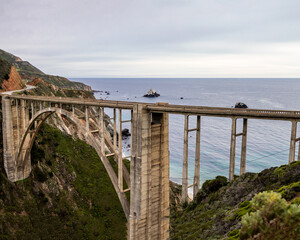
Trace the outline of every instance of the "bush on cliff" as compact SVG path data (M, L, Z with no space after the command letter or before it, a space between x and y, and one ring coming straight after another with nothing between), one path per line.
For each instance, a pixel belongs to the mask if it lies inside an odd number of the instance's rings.
M270 192L263 192L256 195L251 201L251 205L256 211L249 214L244 215L241 222L242 226L240 233L240 240L252 239L265 240L288 239L299 239L300 233L300 206L297 204L290 204L284 199L282 199L281 194L272 191Z
M222 176L218 176L214 179L205 181L202 186L201 190L198 193L196 197L196 202L199 203L204 199L210 194L215 192L221 188L222 187L227 185L228 183L228 181L226 177Z

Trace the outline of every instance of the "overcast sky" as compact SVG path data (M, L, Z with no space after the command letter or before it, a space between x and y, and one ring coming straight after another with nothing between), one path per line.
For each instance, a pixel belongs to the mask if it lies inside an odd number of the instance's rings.
M84 0L0 0L0 48L29 61L46 73L71 77L300 77L300 0Z

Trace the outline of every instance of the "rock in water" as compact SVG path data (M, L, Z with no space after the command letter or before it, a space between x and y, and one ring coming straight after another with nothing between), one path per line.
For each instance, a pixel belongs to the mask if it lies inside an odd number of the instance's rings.
M122 138L124 139L130 136L131 136L131 132L130 134L129 129L125 128L122 130Z
M161 95L154 90L152 89L148 89L150 90L147 92L148 93L143 96L146 97L157 97Z
M245 104L241 102L237 102L235 105L235 108L247 108L249 107Z

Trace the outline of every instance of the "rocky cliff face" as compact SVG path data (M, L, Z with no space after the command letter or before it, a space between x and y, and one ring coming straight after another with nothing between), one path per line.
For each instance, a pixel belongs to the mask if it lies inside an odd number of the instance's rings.
M4 79L1 85L1 89L4 91L9 91L22 89L26 87L24 83L14 66L11 66L11 68L10 72L8 76L8 79Z

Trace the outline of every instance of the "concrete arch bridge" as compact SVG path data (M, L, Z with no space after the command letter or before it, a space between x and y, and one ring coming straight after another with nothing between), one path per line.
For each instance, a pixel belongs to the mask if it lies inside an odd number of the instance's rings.
M210 116L232 118L229 164L229 180L233 180L235 165L235 158L236 140L237 136L242 136L242 146L240 174L244 174L246 169L247 125L248 119L265 119L290 121L292 123L289 162L295 161L295 152L296 142L300 140L296 135L297 123L300 119L300 111L285 111L250 109L217 108L213 107L170 105L166 103L149 104L145 103L101 100L34 96L2 95L3 133L4 166L9 180L13 182L27 178L31 171L31 163L30 152L36 135L43 122L56 113L62 115L74 124L78 133L84 136L86 140L96 151L105 167L119 198L128 222L128 239L169 239L169 114L181 114L185 116L183 143L184 145L183 156L182 195L183 202L188 200L188 189L192 187L194 196L198 193L200 185L200 145L201 117ZM195 162L194 183L188 186L188 134L191 130L196 132ZM131 124L131 155L124 157L122 153L122 124L127 122ZM113 115L111 119L113 123L113 142L105 126L104 108L111 108ZM113 169L108 159L109 155L114 157L118 164L117 174ZM243 119L243 130L240 134L236 132L236 122L239 118ZM197 123L195 128L189 128L189 118L192 114L197 117ZM123 110L130 111L131 120L122 120ZM130 173L125 167L123 162L124 158L130 158ZM130 191L130 202L126 197L125 192ZM128 188L124 189L124 180Z

